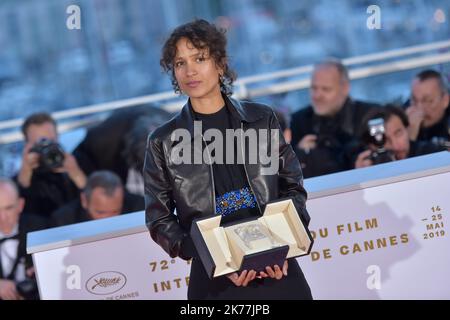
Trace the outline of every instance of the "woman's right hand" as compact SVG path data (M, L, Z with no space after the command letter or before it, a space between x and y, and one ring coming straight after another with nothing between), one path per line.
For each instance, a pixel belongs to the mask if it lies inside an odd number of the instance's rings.
M256 271L252 270L249 271L245 270L240 273L240 275L236 272L233 273L226 276L237 286L241 286L246 287L250 281L254 280L256 277Z

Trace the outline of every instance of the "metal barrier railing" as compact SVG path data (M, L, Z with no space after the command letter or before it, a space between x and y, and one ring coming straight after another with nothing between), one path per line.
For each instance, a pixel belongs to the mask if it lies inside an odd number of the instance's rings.
M172 111L181 107L182 103L179 97L172 92L168 91L129 99L120 100L51 113L57 121L68 120L58 125L59 132L62 133L100 121L95 115L114 110L148 103L165 102L161 108ZM275 72L242 78L235 83L236 89L235 97L240 98L252 98L308 88L310 84L310 78L291 81L286 81L256 88L249 88L250 85L291 77L296 77L308 74L313 70L313 64ZM358 79L395 72L408 70L426 66L450 62L450 52L445 52L426 56L411 58L369 66L349 69L350 79ZM349 67L359 64L377 62L406 56L440 50L450 50L450 40L392 50L343 59L343 63ZM0 144L7 144L23 140L19 129L24 119L20 118L0 122L0 130L14 131L0 134ZM94 115L90 118L81 120L76 117ZM70 121L71 117L75 120Z

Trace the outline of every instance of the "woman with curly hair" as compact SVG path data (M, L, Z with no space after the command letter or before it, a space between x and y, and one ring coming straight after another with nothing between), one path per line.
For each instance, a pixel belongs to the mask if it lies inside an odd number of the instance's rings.
M188 295L188 299L311 299L311 292L303 274L295 259L287 259L283 265L268 266L263 270L245 270L210 279L203 266L190 235L192 220L221 214L221 224L261 216L267 203L287 196L293 200L300 217L307 226L310 219L305 207L307 194L302 185L302 175L299 163L290 145L286 144L279 130L279 123L271 108L258 103L238 101L230 97L235 74L228 66L225 33L205 20L196 20L176 28L165 43L162 52L161 67L170 74L175 92L186 94L189 99L178 115L154 131L148 138L144 172L146 207L146 222L152 238L172 257L179 257L186 260L192 259ZM266 130L277 135L275 148L277 171L268 173L261 162L253 163L240 162L236 153L244 148L245 142L227 141L236 152L229 154L230 149L217 147L210 154L208 147L212 145L205 134L211 128L227 137L227 131L240 129L244 132ZM195 154L196 122L201 122L201 154L207 152L212 162L181 163L174 158L175 149L186 142L173 141L174 131L180 129L190 133L189 150ZM226 155L227 161L220 159L219 154ZM250 155L246 150L244 160Z

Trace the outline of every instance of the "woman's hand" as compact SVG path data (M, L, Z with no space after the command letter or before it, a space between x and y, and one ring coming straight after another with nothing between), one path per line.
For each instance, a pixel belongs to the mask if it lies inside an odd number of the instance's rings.
M261 278L268 278L266 277L274 278L278 280L279 280L284 276L282 275L287 276L288 265L288 261L286 259L281 270L278 265L272 266L274 267L268 266L266 268L266 272L261 271L258 277Z
M241 286L246 287L250 281L254 280L256 277L256 271L252 270L249 271L245 270L244 271L243 270L239 276L237 272L227 275L227 277L237 286Z

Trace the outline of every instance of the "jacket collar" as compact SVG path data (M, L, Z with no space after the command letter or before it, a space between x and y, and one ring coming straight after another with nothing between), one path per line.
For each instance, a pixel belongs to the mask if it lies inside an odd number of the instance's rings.
M262 118L264 114L260 112L256 112L256 108L251 108L251 103L242 103L239 101L222 94L224 100L227 108L229 109L233 117L241 122L245 122L249 123L254 122ZM187 102L183 107L180 113L176 118L176 122L177 128L186 128L190 133L192 137L194 133L194 119L195 121L194 112L189 98Z

